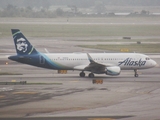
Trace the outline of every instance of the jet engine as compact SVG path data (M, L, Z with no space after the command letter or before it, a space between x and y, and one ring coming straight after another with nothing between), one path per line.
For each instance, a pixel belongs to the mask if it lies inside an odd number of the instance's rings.
M118 66L114 66L110 67L106 67L105 72L108 76L109 75L115 76L120 74L121 70L122 69Z

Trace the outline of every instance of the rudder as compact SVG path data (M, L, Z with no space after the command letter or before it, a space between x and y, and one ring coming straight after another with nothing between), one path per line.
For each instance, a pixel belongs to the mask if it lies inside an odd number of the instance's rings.
M38 52L36 50L30 43L22 33L19 29L11 29L13 37L16 50L16 51L18 55L24 55L37 54Z

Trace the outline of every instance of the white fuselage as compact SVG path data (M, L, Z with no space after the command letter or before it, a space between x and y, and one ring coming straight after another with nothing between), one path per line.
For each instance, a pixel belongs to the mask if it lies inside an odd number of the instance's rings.
M148 57L147 55L135 53L90 53L90 55L94 61L98 62L99 63L104 63L108 65L117 66L118 66L122 69L120 70L127 70L144 69L151 68L155 66L156 64L156 62ZM50 54L45 54L49 59L55 63L62 65L60 66L65 66L64 69L73 70L75 69L76 71L76 66L83 66L91 64L88 58L86 53L56 53L52 54L48 53Z
M52 53L45 54L38 52L31 44L22 33L19 29L11 29L16 50L17 54L18 55L9 56L8 59L22 63L31 65L43 68L58 70L77 70L81 71L79 75L81 76L79 77L85 77L85 75L84 71L88 71L90 72L89 77L92 78L94 77L94 73L99 74L105 74L114 76L120 74L121 70L134 70L135 74L135 77L138 77L137 69L144 69L151 68L155 66L156 66L156 62L147 56L143 54L131 53L56 53L50 54Z

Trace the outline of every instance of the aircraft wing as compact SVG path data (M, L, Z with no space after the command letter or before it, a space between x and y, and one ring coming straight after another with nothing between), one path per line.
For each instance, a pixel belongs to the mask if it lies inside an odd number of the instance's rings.
M90 64L88 65L82 65L74 67L74 69L85 71L90 71L94 73L99 73L100 71L100 73L104 71L106 67L116 66L112 64L100 63L99 63L93 60L91 56L87 53L88 59L90 62Z

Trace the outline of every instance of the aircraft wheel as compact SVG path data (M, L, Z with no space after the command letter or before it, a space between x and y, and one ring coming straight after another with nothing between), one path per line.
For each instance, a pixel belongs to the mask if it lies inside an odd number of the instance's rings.
M90 78L94 78L94 74L92 73L90 73L89 76Z
M85 77L85 73L83 72L82 71L79 75L81 76L79 77Z
M139 76L136 69L135 71L134 69L135 75L133 76L138 77Z
M140 75L136 74L135 73L135 77L138 77Z

